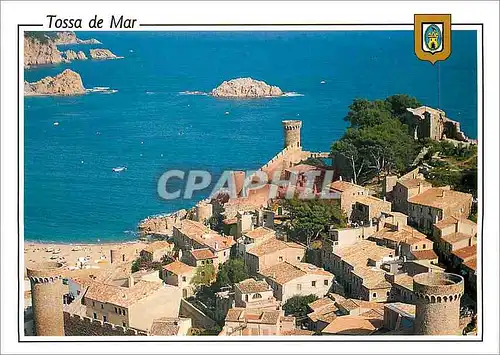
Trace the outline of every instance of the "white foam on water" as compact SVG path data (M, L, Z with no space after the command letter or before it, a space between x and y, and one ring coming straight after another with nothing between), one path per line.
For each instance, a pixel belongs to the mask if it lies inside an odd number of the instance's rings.
M302 94L295 92L287 92L282 95L282 96L287 97L300 97L305 95L303 94Z

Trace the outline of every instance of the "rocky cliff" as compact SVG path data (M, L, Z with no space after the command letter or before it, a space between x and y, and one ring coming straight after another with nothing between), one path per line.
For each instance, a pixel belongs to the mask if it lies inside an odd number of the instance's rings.
M90 57L93 59L114 59L123 58L117 56L107 49L90 49Z
M85 94L85 89L82 80L79 74L69 69L67 69L54 77L48 76L36 82L31 83L24 81L24 90L25 96L52 95L72 95Z
M265 82L249 78L238 78L224 82L216 88L212 90L210 94L215 97L223 97L246 98L271 97L282 96L283 94L282 90L278 87L269 85Z
M70 31L65 31L63 32L56 32L56 35L54 41L56 45L75 44L102 44L98 40L94 39L83 40L78 38L74 32Z
M79 60L84 60L88 59L87 57L83 51L80 51L76 52L72 50L67 50L64 52L63 53L66 61Z
M38 38L25 36L24 41L24 66L27 67L36 65L51 64L57 64L63 62L63 59L53 40L47 37L42 37Z

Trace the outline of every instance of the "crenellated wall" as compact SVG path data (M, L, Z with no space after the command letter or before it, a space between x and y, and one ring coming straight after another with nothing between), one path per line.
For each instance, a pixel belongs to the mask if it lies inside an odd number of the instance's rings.
M146 332L109 323L103 321L65 312L64 313L64 328L65 336L147 336Z

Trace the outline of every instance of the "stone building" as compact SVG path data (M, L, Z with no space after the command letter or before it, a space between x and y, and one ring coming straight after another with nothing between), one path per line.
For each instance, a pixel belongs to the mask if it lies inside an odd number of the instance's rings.
M168 256L172 254L173 250L173 244L166 241L156 241L149 244L143 249L140 252L140 256L148 259L154 261L160 261L164 256Z
M432 184L422 179L407 179L398 181L392 191L392 210L408 214L408 209L409 207L408 200L413 197L422 193L431 188L432 188Z
M245 308L275 309L277 308L277 303L276 299L273 295L273 290L265 280L258 281L250 278L235 284L234 289L235 294L234 298L236 307Z
M351 182L344 181L342 179L335 181L329 185L329 191L333 198L340 200L340 206L348 218L350 218L352 213L353 207L355 203L358 196L369 196L369 190L362 186L357 185Z
M385 197L383 200L373 196L365 195L356 196L354 200L354 205L350 216L348 215L349 218L352 222L361 224L362 225L371 225L375 219L379 219L382 215L382 213L387 213L391 212L391 203L385 200Z
M262 270L258 273L263 276L274 291L274 295L278 301L284 303L290 298L296 295L304 296L313 294L319 297L325 296L329 291L333 282L334 275L328 272L323 269L308 263L295 263L283 262Z
M63 301L62 276L62 264L55 262L43 262L27 268L27 275L30 281L31 289L33 321L36 336L64 336Z
M255 336L276 335L291 335L295 329L295 317L285 316L283 310L269 310L238 308L233 308L228 311L223 329L218 336L247 336L251 335ZM307 332L308 336L312 332Z
M185 298L192 296L194 293L194 287L191 282L192 278L195 276L196 268L192 266L185 264L177 260L173 262L164 266L162 270L162 278L166 284L175 286L180 288L182 293L182 297Z
M418 335L461 335L461 330L459 325L460 309L460 300L464 291L464 281L462 277L456 274L444 273L423 273L413 277L416 308L415 315L415 325L414 332Z
M467 218L470 214L472 203L472 195L467 193L451 190L448 188L430 188L424 192L408 199L408 210L409 222L422 228L432 231L433 225L438 222L447 217Z
M142 280L136 283L131 283L127 287L111 285L94 281L88 288L84 296L84 304L86 307L86 315L91 318L118 325L125 327L129 327L145 331L149 329L153 319L160 317L177 317L179 311L181 295L181 288L168 285L163 285L157 282L143 281Z

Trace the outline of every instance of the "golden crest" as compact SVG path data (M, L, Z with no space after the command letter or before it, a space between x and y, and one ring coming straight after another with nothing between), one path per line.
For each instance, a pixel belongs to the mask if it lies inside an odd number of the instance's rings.
M428 61L434 64L438 61L442 61L448 58L451 53L451 14L437 15L416 14L414 20L414 43L416 56L421 60Z

